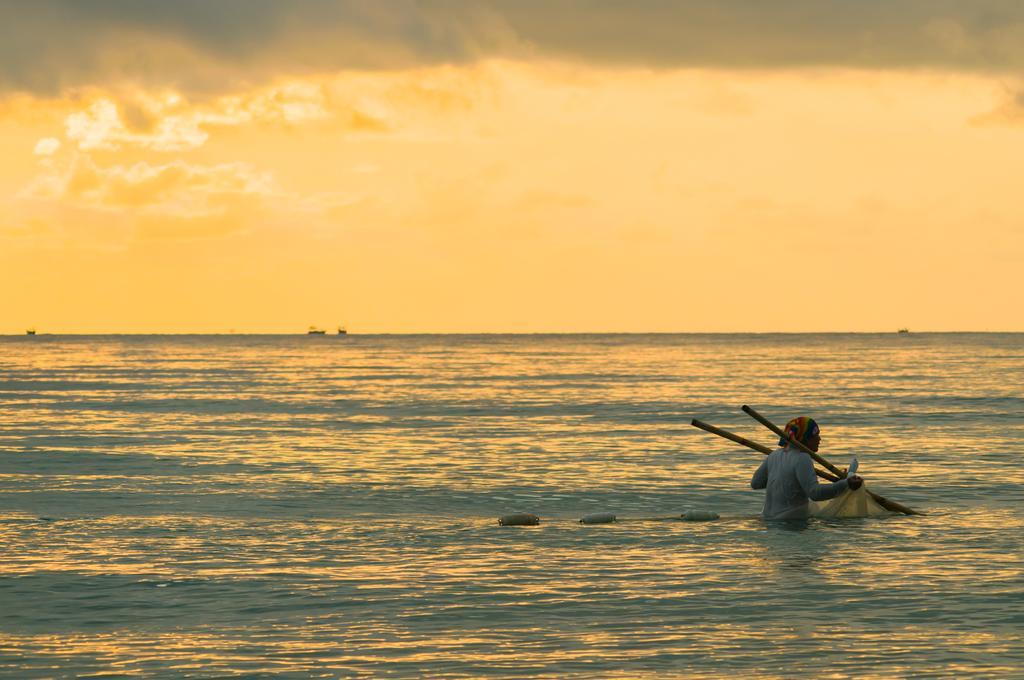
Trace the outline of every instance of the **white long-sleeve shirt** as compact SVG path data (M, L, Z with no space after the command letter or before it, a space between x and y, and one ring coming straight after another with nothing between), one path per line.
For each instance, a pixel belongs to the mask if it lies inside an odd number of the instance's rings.
M819 501L833 498L848 488L848 483L846 479L827 484L818 484L811 457L803 451L788 446L774 451L766 457L751 479L751 488L756 489L766 489L765 501L762 514L766 519L781 519L804 518L809 516L808 499Z

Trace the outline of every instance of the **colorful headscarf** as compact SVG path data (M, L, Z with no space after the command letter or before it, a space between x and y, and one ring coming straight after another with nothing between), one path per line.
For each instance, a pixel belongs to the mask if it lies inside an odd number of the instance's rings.
M798 417L789 421L784 428L784 437L780 438L779 445L786 446L789 442L790 437L806 445L811 436L816 435L820 431L816 422L811 417Z

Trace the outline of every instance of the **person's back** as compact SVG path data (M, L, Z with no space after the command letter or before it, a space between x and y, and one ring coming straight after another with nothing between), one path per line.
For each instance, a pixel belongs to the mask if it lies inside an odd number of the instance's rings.
M784 447L776 450L769 454L755 473L751 481L752 489L766 489L765 500L762 515L769 519L785 519L804 518L809 516L808 499L819 501L833 498L848 487L846 479L832 484L818 484L810 457L805 453L793 447Z
M819 428L813 419L802 417L791 420L786 427L786 438L780 439L780 448L769 454L751 478L751 488L767 490L762 515L768 519L786 519L805 518L809 516L808 500L822 501L833 498L847 489L860 487L861 480L856 476L828 484L819 484L810 456L790 443L790 440L802 442L812 450L816 451L820 443Z

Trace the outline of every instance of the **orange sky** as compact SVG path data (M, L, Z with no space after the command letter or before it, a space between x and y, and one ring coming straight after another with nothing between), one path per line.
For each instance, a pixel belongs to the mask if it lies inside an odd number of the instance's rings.
M48 88L9 84L0 99L0 284L0 332L269 332L301 332L308 326L345 324L354 332L797 331L1024 330L1019 269L1024 259L1024 217L1018 196L1024 153L1024 120L1013 80L1002 73L944 65L780 64L770 67L614 63L582 53L561 55L530 49L463 60L403 59L400 63L351 68L336 64L278 73L234 61L231 81L218 89L144 78L115 79L101 69ZM177 45L192 73L218 73L227 67L207 54Z

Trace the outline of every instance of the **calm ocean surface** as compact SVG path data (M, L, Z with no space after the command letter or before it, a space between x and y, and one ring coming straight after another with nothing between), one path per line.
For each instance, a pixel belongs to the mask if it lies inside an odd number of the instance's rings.
M276 336L43 336L0 337L0 676L23 678L83 675L193 677L237 675L518 677L935 676L1024 677L1024 334L892 334L874 335ZM794 415L813 415L822 426L822 452L840 466L856 455L869 488L929 514L774 525L757 518L763 493L748 489L760 455L688 426L694 416L769 445L774 437L738 409L748 403L780 424ZM540 515L540 527L498 527L497 517L518 510ZM722 519L699 523L667 519L689 508L715 510ZM622 521L612 525L580 526L579 516L614 511Z

